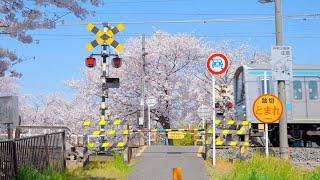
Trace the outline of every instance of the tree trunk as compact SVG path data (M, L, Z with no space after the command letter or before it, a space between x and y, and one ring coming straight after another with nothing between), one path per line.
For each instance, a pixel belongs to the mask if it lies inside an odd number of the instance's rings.
M170 129L171 128L170 125L169 118L168 117L164 117L162 114L159 118L159 121L163 128L166 129ZM173 140L172 139L168 139L168 143L169 145L173 145ZM167 137L169 136L167 135L166 135Z

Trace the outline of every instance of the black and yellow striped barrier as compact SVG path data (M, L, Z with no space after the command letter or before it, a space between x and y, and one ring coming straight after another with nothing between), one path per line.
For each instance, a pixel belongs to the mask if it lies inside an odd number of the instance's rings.
M105 32L100 30L92 23L88 23L87 26L86 26L89 31L96 35L96 39L92 41L86 45L86 50L89 51L90 51L97 46L102 44L105 43L115 48L118 52L122 52L124 50L124 46L112 38L115 34L124 30L124 25L120 23L115 27Z
M119 119L113 119L115 120L109 122L112 122L113 125L123 125L123 121ZM82 127L90 127L92 124L91 120L87 120L83 121L82 125L84 126ZM107 124L107 120L105 119L100 119L102 120L98 121L97 125L99 126L103 126Z
M110 148L124 148L127 144L124 142L118 142L111 144L110 142L106 142L100 143L91 142L87 144L87 148L90 149L94 149L99 147Z

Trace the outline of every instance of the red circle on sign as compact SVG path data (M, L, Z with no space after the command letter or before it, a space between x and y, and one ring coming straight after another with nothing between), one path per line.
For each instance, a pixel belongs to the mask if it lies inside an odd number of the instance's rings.
M206 66L206 67L209 73L213 75L218 75L222 74L227 70L229 66L229 62L226 56L222 54L218 53L214 54L213 54L207 59ZM221 57L223 60L225 64L225 66L220 70L222 71L214 71L210 66L210 64L211 60L215 58L216 57Z

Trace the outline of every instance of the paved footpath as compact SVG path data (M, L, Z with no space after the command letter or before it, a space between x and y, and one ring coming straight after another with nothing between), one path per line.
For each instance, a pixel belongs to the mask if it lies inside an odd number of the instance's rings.
M176 167L182 167L182 180L208 180L209 178L207 171L202 158L196 156L199 149L199 147L189 146L178 147L174 146L150 146L152 147L147 147L140 157L137 157L137 162L132 173L128 177L129 180L172 180L172 169Z

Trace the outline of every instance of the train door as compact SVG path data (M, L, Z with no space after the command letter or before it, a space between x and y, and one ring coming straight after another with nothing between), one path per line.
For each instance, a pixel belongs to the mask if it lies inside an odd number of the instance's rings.
M305 77L294 77L293 82L291 83L293 83L292 87L293 87L292 108L292 114L295 120L296 119L306 119L307 117L307 112L306 114L307 107L307 103L306 90Z
M319 78L317 77L305 77L305 81L306 95L307 98L306 103L306 113L308 118L313 119L319 118L320 114L319 109L320 102L319 95Z

